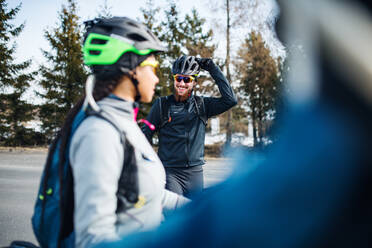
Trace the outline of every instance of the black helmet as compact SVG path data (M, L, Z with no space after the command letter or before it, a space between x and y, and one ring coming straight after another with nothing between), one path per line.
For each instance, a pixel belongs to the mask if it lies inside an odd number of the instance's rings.
M84 44L83 48L85 64L91 66L95 74L106 73L127 73L136 67L152 53L166 51L166 48L162 46L158 39L145 25L126 17L113 17L111 18L98 18L85 22L86 28L86 33L84 37Z
M187 56L183 55L176 59L176 60L173 64L172 68L172 72L173 74L192 75L198 75L201 69L197 61L196 60L195 56Z

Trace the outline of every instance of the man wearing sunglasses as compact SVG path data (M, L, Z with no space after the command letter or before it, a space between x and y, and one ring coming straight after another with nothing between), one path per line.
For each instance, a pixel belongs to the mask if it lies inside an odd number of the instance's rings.
M174 77L174 91L173 95L158 98L153 105L146 120L154 125L153 131L149 126L144 126L142 129L150 143L155 132L158 132L159 142L159 147L158 154L165 167L166 173L166 188L174 192L190 197L190 195L201 192L203 188L203 175L204 153L205 129L208 118L221 114L237 104L237 99L229 83L217 65L210 58L197 58L193 56L180 56L173 64L172 69L172 73ZM208 71L216 83L220 91L221 97L210 97L194 96L193 90L197 82L197 77L201 69Z

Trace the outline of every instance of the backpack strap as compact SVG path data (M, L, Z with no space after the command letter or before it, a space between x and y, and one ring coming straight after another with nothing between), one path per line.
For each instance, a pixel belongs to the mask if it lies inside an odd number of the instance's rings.
M159 129L166 125L167 123L171 121L170 109L170 105L169 96L159 97L159 104L161 124L160 123ZM207 125L207 120L208 120L205 108L204 99L203 97L194 95L194 99L196 108L197 114L202 121L204 125Z
M169 96L163 96L165 97L160 97L159 100L160 117L161 121L160 124L159 129L163 127L166 124L171 121L170 111L170 107Z
M120 135L121 143L125 144L125 131L120 128L119 127L118 123L116 123L115 119L107 112L102 110L98 112L94 111L93 110L89 108L87 111L87 115L89 116L93 115L105 120L111 124L119 133Z
M118 131L120 135L120 139L123 147L123 152L124 156L123 165L118 184L118 190L116 194L118 199L116 213L120 212L126 209L131 207L138 202L139 198L138 172L137 163L133 146L126 138L125 131L121 129L114 119L110 114L104 111L97 112L89 111L88 114L90 115L94 115L107 121Z
M197 113L199 117L206 126L207 124L207 120L208 120L205 108L204 99L203 97L194 95L194 97Z
M61 242L70 235L74 228L73 216L74 208L74 192L73 187L74 183L73 179L72 170L69 161L66 174L65 183L66 187L61 197L60 195L60 214L61 218L60 225L60 230L58 238L58 247L61 247Z

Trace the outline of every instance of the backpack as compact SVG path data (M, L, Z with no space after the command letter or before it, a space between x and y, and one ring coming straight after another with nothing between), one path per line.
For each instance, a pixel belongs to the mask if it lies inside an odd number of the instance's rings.
M49 247L53 248L66 247L74 247L75 243L74 222L73 224L74 203L73 180L72 169L69 160L69 148L72 136L84 119L91 115L94 115L107 121L114 126L114 128L120 132L122 145L124 150L124 164L118 184L118 190L117 194L118 200L117 211L121 211L129 206L133 206L138 200L138 180L137 167L134 154L134 148L125 138L125 134L113 120L107 112L95 112L81 110L75 117L71 129L71 134L68 139L65 155L65 163L60 166L59 156L61 140L56 140L56 148L53 153L48 155L47 161L51 160L50 166L45 166L42 175L38 193L32 218L32 226L36 237L41 247Z
M159 128L161 128L169 122L171 122L170 109L170 103L169 98L170 96L159 97L159 99L161 122ZM194 102L195 100L195 105L198 117L201 119L204 125L207 125L207 116L205 108L204 99L204 97L192 95Z

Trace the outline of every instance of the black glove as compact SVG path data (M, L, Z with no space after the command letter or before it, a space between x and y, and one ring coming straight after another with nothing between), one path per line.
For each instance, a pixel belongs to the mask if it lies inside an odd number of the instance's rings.
M201 68L202 69L209 71L214 64L213 60L209 58L196 58L196 60Z

